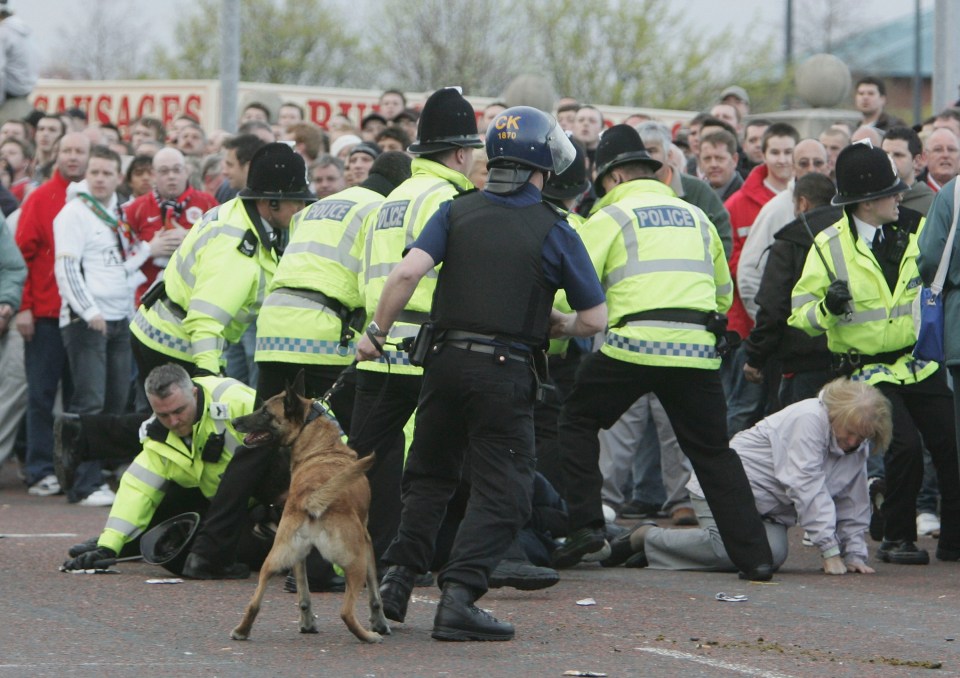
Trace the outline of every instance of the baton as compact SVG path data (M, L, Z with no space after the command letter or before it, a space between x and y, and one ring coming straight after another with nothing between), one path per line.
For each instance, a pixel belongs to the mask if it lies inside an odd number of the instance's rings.
M822 252L816 244L814 235L808 223L804 212L800 212L799 217L807 233L810 237L812 242L812 247L818 255L824 267L831 284L838 279L829 266L825 257ZM845 305L844 319L848 321L852 318L853 312L852 304L849 300Z

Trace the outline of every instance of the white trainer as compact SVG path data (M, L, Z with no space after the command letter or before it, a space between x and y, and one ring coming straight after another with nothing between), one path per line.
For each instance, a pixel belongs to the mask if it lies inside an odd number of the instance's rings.
M80 506L91 507L108 507L113 505L116 495L107 484L104 484L78 503Z
M917 531L918 535L929 536L939 531L941 527L939 519L937 515L930 513L920 513L917 517Z
M51 474L34 483L27 491L29 495L45 497L61 494L61 486L55 475Z

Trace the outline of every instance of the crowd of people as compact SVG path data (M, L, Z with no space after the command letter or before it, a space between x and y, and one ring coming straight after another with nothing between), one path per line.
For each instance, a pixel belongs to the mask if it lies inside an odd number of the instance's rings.
M434 629L435 638L506 640L514 629L473 604L490 587L546 588L581 561L674 569L739 571L743 578L768 580L787 558L785 530L799 524L830 574L870 573L865 533L880 543L877 558L898 565L930 562L917 536L938 536L937 558L960 561L960 487L952 397L944 365L916 358L913 306L923 280L932 279L952 221L960 159L960 108L949 108L912 128L886 112L883 81L864 77L855 87L860 126L839 122L807 139L789 124L750 114L749 93L734 85L677 131L640 114L610 126L596 107L565 97L548 113L496 103L476 112L456 88L440 89L417 106L393 89L359 122L338 115L321 129L295 103L245 106L236 131L212 130L184 113L169 122L142 117L125 129L89 122L85 111L33 111L0 123L0 458L15 452L28 494L112 509L102 535L72 549L68 568L92 567L135 550L144 531L175 513L196 509L203 518L179 571L197 579L245 577L261 563L275 530L288 472L278 449L245 445L230 421L304 376L305 393L331 410L359 456L372 454L370 525L387 618L403 622L412 589L436 574L443 593ZM318 556L309 568L311 590L330 590L343 583Z

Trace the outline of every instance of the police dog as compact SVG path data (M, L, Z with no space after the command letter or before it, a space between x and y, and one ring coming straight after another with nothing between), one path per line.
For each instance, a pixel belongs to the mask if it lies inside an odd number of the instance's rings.
M346 585L340 616L350 631L362 641L375 643L391 632L381 604L372 542L366 527L371 491L365 473L372 464L373 455L357 460L357 454L341 441L339 429L328 417L315 411L313 401L303 397L303 375L301 371L292 387L266 401L262 407L250 414L232 420L236 431L247 434L243 443L250 447L271 444L291 446L291 484L273 546L260 572L258 585L241 622L230 634L234 640L246 640L260 608L268 579L292 567L295 575L299 599L301 633L317 633L306 573L305 559L312 547L316 547L325 559L338 565L344 570ZM371 630L365 629L356 618L355 605L365 582L368 590Z

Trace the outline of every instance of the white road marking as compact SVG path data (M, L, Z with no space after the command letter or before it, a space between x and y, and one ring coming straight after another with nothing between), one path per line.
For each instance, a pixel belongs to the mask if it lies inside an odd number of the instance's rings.
M735 664L720 660L695 654L659 648L647 647L639 647L635 649L653 654L701 663L710 666L761 678L795 678L791 675L773 671L769 671L739 664Z
M79 535L75 533L1 533L0 538L50 538L69 537L74 538Z

